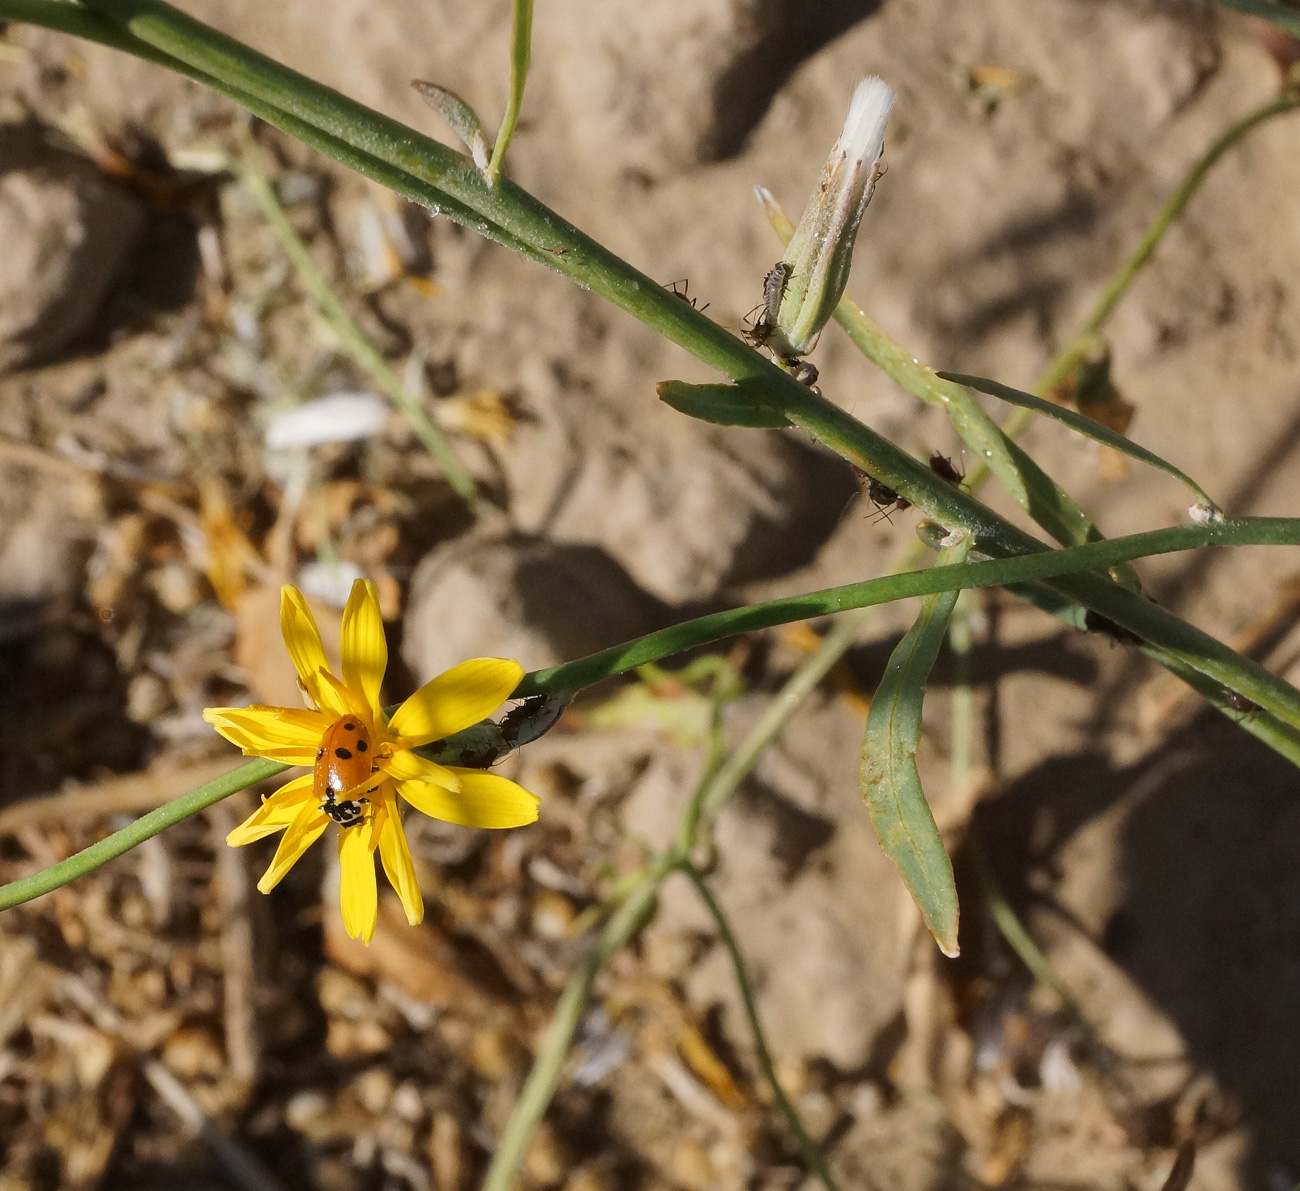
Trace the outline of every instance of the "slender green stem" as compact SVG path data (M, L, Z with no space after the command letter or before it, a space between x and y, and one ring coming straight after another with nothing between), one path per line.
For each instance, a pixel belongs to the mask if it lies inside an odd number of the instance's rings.
M1051 361L1035 387L1035 392L1042 395L1059 385L1082 360L1091 339L1107 321L1119 300L1148 261L1161 241L1213 167L1226 152L1254 128L1272 118L1300 107L1300 91L1289 91L1244 115L1226 128L1210 145L1190 169L1178 186L1166 200L1129 256L1106 284L1079 332ZM1295 17L1295 25L1300 30L1300 17Z
M700 617L565 664L525 675L514 697L575 691L637 666L735 634L942 591L1030 582L1108 566L1118 561L1204 546L1300 544L1300 519L1243 518L1208 526L1176 527L1069 548L996 560L903 573ZM0 910L25 902L84 874L216 800L283 770L286 766L256 760L142 818L124 830L50 869L0 888ZM1292 719L1274 710L1274 676L1225 668L1219 677L1174 657L1162 657L1163 662L1276 751L1300 765L1300 730ZM697 815L711 816L726 801L800 700L828 672L861 624L846 617L770 706L749 739L713 774ZM1244 717L1236 716L1223 700L1226 687L1261 705L1261 714Z
M965 791L970 783L973 766L975 731L975 704L972 676L973 620L979 605L979 596L973 591L963 590L955 608L948 630L949 646L953 661L953 682L951 700L950 784L954 791Z
M702 793L702 814L710 818L715 817L735 791L753 769L762 753L778 736L798 708L836 664L857 637L866 621L875 610L871 607L861 607L840 619L826 636L815 652L805 659L770 702L746 738L733 752L712 778Z
M1214 545L1300 545L1300 518L1240 518L1206 526L1182 526L1056 550L1048 550L992 561L968 563L959 568L913 571L774 600L696 618L570 662L524 676L516 696L580 689L604 678L681 651L734 634L886 602L961 587L985 587L1050 579L1075 572L1102 570L1118 562L1179 550Z
M943 525L976 532L981 550L996 555L1038 551L1043 545L935 475L905 453L812 392L736 338L573 227L506 179L489 188L469 159L280 65L157 0L91 0L91 7L126 23L129 32L219 83L222 90L273 122L373 177L383 177L385 168L410 179L397 188L407 194L424 185L442 197L429 200L453 217L597 291L736 381L750 377L769 392L788 420L878 478ZM1252 682L1272 689L1259 703L1281 716L1287 704L1300 705L1300 695L1217 642L1166 613L1154 611L1106 579L1080 576L1056 582L1061 592L1147 639L1157 660L1170 657L1231 686ZM64 3L0 0L0 17L19 8L45 23L62 28Z
M556 1006L548 1032L528 1076L481 1185L481 1191L508 1191L531 1137L556 1092L574 1038L600 967L632 937L653 911L659 887L669 868L662 864L651 866L641 883L618 908L602 932L596 947L571 976Z
M840 1191L820 1148L808 1133L779 1081L758 1012L753 989L741 950L722 907L700 873L692 865L685 865L682 870L692 882L715 922L721 939L729 954L742 999L761 1071L770 1088L777 1105L796 1141L805 1164L818 1178L828 1191Z
M476 486L451 445L362 331L310 256L309 251L290 223L261 164L257 147L249 140L239 161L231 162L241 181L260 209L301 279L348 354L375 382L404 416L421 442L442 467L453 489L472 506L478 500Z
M507 149L518 123L531 56L531 32L533 12L533 0L514 0L511 57L511 81L508 105L495 141L488 169L488 183L494 186L501 173Z
M968 476L965 487L972 493L990 473L995 475L1015 501L1058 542L1074 546L1101 536L1074 500L1049 478L1036 462L1006 436L995 420L963 386L944 379L887 335L848 294L842 297L833 316L860 351L905 390L922 401L942 409L979 463ZM775 199L765 190L759 190L761 202L777 236L787 243L795 228Z
M1192 166L1179 185L1162 206L1130 255L1108 281L1081 328L1053 357L1034 386L1033 392L1041 397L1053 390L1082 362L1115 307L1213 167L1229 148L1262 122L1295 109L1300 102L1300 91L1291 90L1248 113L1227 127ZM1023 408L1012 412L1001 425L1006 438L1015 440L1036 417L1033 411ZM979 458L967 476L967 483L973 490L979 487L989 470L985 459Z
M830 634L814 654L803 661L778 694L774 706L749 733L728 764L712 772L714 753L688 806L672 847L643 867L641 876L627 898L650 900L667 874L689 863L701 828L755 765L760 755L854 638L852 632L842 631ZM485 1182L481 1191L501 1191L508 1187L530 1136L555 1091L563 1062L599 966L615 948L611 947L599 955L593 955L573 974L557 1007L553 1028L525 1084L488 1175L496 1182ZM616 932L613 918L602 936L602 945L624 935L628 939L633 931L620 927ZM857 628L870 610L857 613ZM509 1153L502 1156L509 1138ZM841 626L853 619L844 617Z
M972 832L969 840L972 863L994 923L1004 939L1034 978L1054 991L1074 1019L1092 1037L1096 1036L1079 1003L1065 984L1061 980L1045 954L1037 945L1006 898L994 874L986 853L977 834Z
M289 766L264 759L258 759L247 763L144 815L126 827L66 859L36 873L0 887L0 912L52 891L102 866L167 828L240 790L284 771Z

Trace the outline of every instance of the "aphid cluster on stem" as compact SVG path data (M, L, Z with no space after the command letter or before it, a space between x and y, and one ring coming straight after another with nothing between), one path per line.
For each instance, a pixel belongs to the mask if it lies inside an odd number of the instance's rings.
M792 266L783 261L773 266L764 277L764 299L745 316L746 325L742 332L743 337L755 347L768 347L778 364L802 384L814 389L819 373L815 365L795 355L784 355L774 349L770 341L776 329L777 315L792 272Z

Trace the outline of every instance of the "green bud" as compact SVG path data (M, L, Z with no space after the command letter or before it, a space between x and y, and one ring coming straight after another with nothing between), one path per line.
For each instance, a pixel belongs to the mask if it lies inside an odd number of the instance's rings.
M883 168L880 161L887 121L894 102L894 92L879 76L868 76L855 87L845 125L823 169L819 186L805 209L782 259L765 280L765 317L771 329L765 341L774 354L783 359L794 359L810 352L824 326L830 320L846 286L859 224Z

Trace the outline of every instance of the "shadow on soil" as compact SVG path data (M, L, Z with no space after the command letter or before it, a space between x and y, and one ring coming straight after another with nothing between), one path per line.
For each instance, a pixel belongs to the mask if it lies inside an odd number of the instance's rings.
M740 153L750 132L761 120L778 91L804 60L880 8L882 0L771 0L775 12L756 17L767 26L770 34L756 43L750 52L739 57L719 80L714 96L715 120L711 135L700 149L703 161L721 161Z
M1269 1186L1300 1169L1300 1015L1300 866L1300 782L1293 766L1215 713L1208 712L1135 767L1115 768L1097 752L1053 759L1026 775L1001 797L980 807L975 824L1007 896L1022 914L1032 911L1036 900L1030 889L1059 878L1061 851L1073 835L1104 813L1119 812L1118 855L1108 872L1106 896L1116 899L1099 945L1175 1023L1187 1042L1193 1063L1214 1073L1227 1093L1240 1102L1257 1142L1242 1172L1248 1186Z

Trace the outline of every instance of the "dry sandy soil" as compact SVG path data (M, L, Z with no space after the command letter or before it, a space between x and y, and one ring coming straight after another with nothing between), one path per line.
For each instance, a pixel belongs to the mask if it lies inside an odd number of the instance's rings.
M231 763L198 716L212 702L289 699L273 610L280 581L310 585L328 622L341 575L375 576L391 619L392 697L466 656L509 653L533 669L701 611L880 574L914 520L869 518L850 469L791 433L706 428L656 402L656 381L709 379L701 366L595 297L254 127L293 221L356 318L455 440L495 506L474 523L398 416L360 442L270 451L267 420L299 401L372 387L339 350L246 194L194 155L237 148L246 126L232 106L152 67L61 37L11 25L0 47L0 879L36 870ZM875 843L854 782L864 703L908 618L902 607L874 619L842 673L803 708L719 821L716 887L749 956L782 1078L847 1188L1078 1187L1159 1191L1181 1142L1199 1146L1193 1191L1287 1190L1300 1181L1300 786L1293 771L1223 717L1185 698L1135 653L990 594L975 609L979 781L960 790L949 782L951 667L941 665L928 703L921 772L953 845L963 899L962 958L939 959ZM544 797L537 826L493 837L424 823L412 833L433 909L420 931L385 921L369 954L341 941L327 865L315 858L267 899L248 891L265 859L218 845L249 800L199 816L85 881L0 918L0 1188L249 1186L180 1123L146 1079L153 1058L285 1187L467 1189L481 1176L561 986L585 950L570 926L650 844L665 843L702 764L687 693L662 690L658 722L597 715L594 697L506 770ZM1225 125L1277 91L1280 68L1258 26L1195 4L1133 0L822 0L541 0L525 114L509 163L514 180L664 284L683 278L711 318L737 330L778 250L751 193L760 182L795 212L815 180L856 78L877 71L898 90L883 180L864 224L850 293L922 360L1028 387L1192 161ZM1116 385L1136 408L1133 436L1197 477L1231 514L1300 512L1300 115L1259 128L1219 164L1109 324ZM811 1187L759 1078L726 955L686 882L668 885L653 923L601 978L576 1061L527 1160L523 1186L580 1189ZM451 137L407 85L418 76L453 88L493 121L505 95L506 0L192 0L192 13L409 124ZM1140 568L1154 597L1296 679L1297 557L1277 550L1164 560ZM1104 484L1098 452L1056 425L1037 425L1024 442L1110 535L1183 521L1188 497L1165 476L1139 469ZM913 451L958 454L955 436L830 331L814 353L824 393ZM1029 976L995 930L972 860L976 840L1088 1024ZM740 642L730 655L747 680L726 727L738 739L809 644L777 631Z

